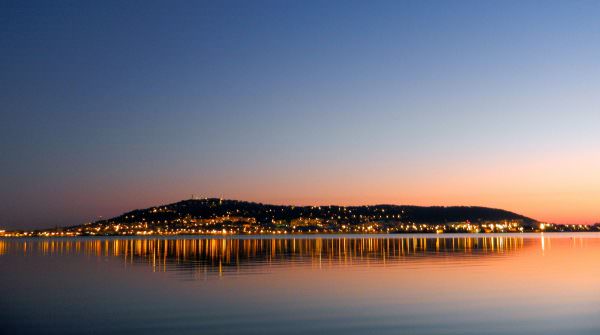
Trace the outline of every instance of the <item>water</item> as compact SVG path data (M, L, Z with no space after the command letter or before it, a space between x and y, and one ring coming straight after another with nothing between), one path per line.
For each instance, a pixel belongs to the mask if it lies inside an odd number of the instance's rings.
M0 332L12 334L291 334L599 334L600 327L600 234L519 234L515 235L339 235L280 237L79 238L57 239L0 239Z

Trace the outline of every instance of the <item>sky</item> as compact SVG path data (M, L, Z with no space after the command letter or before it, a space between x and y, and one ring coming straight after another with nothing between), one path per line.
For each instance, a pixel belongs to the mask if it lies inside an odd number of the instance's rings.
M600 1L57 1L0 1L0 229L37 228L79 224L134 209L175 202L195 195L280 204L348 204L479 205L506 209L547 222L588 224L600 221Z

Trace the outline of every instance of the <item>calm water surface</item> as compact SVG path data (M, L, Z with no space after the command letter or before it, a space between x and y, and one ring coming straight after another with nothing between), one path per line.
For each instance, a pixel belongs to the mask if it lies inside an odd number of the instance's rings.
M588 234L513 235L346 235L279 237L78 238L62 239L0 239L0 333L25 334L308 334L600 334L600 235Z

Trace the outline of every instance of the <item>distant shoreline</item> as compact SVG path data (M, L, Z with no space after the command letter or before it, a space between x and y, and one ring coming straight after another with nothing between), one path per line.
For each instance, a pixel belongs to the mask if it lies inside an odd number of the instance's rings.
M541 231L519 232L492 232L488 233L482 232L478 233L464 232L436 233L427 232L389 233L346 233L342 232L318 233L299 233L277 234L154 234L138 235L134 234L128 235L47 235L22 235L18 236L10 235L1 235L0 239L44 239L77 238L95 239L102 238L181 238L189 237L194 238L284 238L288 237L293 238L342 236L383 237L423 236L428 237L436 237L440 238L458 236L478 237L493 236L507 236L511 237L518 236L535 236L552 235L591 234L600 233L600 231L589 230L587 231Z
M437 234L460 233L485 234L490 233L563 232L583 232L600 231L600 224L592 225L564 225L541 222L520 214L501 209L475 206L423 206L382 204L378 205L344 206L333 205L315 206L276 205L216 198L193 198L174 203L129 211L115 217L73 226L42 229L16 229L9 231L0 230L0 236L15 237L63 237L86 236L167 236L178 235L201 236L260 235L275 236L279 235L348 234Z

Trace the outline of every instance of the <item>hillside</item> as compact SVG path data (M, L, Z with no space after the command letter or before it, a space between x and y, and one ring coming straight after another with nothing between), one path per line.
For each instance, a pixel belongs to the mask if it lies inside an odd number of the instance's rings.
M536 220L506 210L480 207L457 206L445 207L439 206L427 207L396 205L350 206L306 206L274 205L234 200L225 200L213 198L186 200L171 204L130 211L119 216L90 224L69 228L87 227L95 227L98 231L126 229L157 231L204 231L250 232L254 233L267 231L314 232L361 232L367 230L394 232L400 230L400 227L420 225L429 227L427 231L451 224L467 224L480 226L485 224L510 222L521 227L529 227L535 224Z

